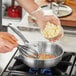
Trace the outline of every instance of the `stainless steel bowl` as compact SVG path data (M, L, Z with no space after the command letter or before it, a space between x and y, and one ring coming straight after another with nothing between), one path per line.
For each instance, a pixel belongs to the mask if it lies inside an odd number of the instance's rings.
M57 44L43 41L38 41L40 42L33 43L28 45L33 46L38 50L38 53L43 53L47 54L54 55L57 57L55 58L47 59L43 60L32 58L24 56L20 51L21 56L22 55L24 63L30 67L35 68L47 68L56 66L60 61L62 59L63 53L64 53L62 48L60 48L62 47ZM30 50L25 50L28 51Z

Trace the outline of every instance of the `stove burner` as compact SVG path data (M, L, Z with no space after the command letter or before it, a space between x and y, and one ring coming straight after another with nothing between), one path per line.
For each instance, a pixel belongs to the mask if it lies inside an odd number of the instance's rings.
M38 70L39 69L34 68L30 68L29 71L30 72L28 73L37 74Z
M34 75L39 75L40 74L41 75L52 76L52 72L50 68L48 69L42 69L30 68L29 71L29 73L36 74Z
M52 76L52 70L50 69L41 69L41 72L43 75Z

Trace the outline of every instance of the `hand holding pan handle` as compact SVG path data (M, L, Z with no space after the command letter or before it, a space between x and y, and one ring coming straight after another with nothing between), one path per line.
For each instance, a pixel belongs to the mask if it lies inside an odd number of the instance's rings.
M23 33L21 33L17 30L11 26L10 25L12 24L9 24L8 27L10 27L19 37L23 40L24 44L29 43L29 41L21 34Z

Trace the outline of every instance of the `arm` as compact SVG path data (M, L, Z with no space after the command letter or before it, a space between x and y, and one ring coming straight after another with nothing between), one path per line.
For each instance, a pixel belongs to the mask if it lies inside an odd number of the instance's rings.
M0 32L0 53L4 53L12 51L13 49L14 48L18 46L17 39L12 35L6 32Z
M21 4L21 8L22 7L31 15L37 19L36 21L38 25L41 29L44 28L45 24L46 26L46 22L50 21L51 22L55 24L55 25L59 25L60 24L59 19L53 16L54 15L50 16L52 15L44 16L44 12L41 10L38 11L34 13L31 12L33 12L39 8L38 4L36 4L34 0L16 0L19 4L20 6Z
M16 0L21 6L22 7L30 14L32 14L32 12L36 10L36 8L37 10L39 6L36 4L34 0Z
M39 20L41 20L43 18L44 20L43 15L44 15L42 10L37 11L39 12L33 13L32 12L36 11L39 7L39 5L34 1L36 0L16 0L19 4L19 5L25 9L29 14ZM38 23L37 21L36 21L38 25L40 28L43 28L43 26L39 24Z
M29 14L39 20L41 20L43 17L43 12L44 11L40 10L35 13L31 13L35 11L39 8L39 5L33 0L16 0L19 4L19 5L25 9ZM39 25L37 25L42 28L40 24L40 26Z
M32 16L36 18L36 22L42 31L45 27L47 22L48 22L52 23L56 25L60 25L60 21L59 20L56 16L52 15L44 15L44 14L43 10L38 10L37 12L38 7L39 8L38 4L35 3L34 0L16 0L21 6L22 7ZM58 39L57 37L55 40ZM33 14L33 12L34 12L34 13Z

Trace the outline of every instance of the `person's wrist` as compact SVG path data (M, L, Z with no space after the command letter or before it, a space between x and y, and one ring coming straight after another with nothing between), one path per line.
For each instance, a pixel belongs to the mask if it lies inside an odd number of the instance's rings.
M44 15L44 13L40 7L38 9L32 12L31 13L31 17L36 20L39 19L41 19Z
M40 8L42 7L38 7L37 9L31 12L31 14L34 14L42 9Z

